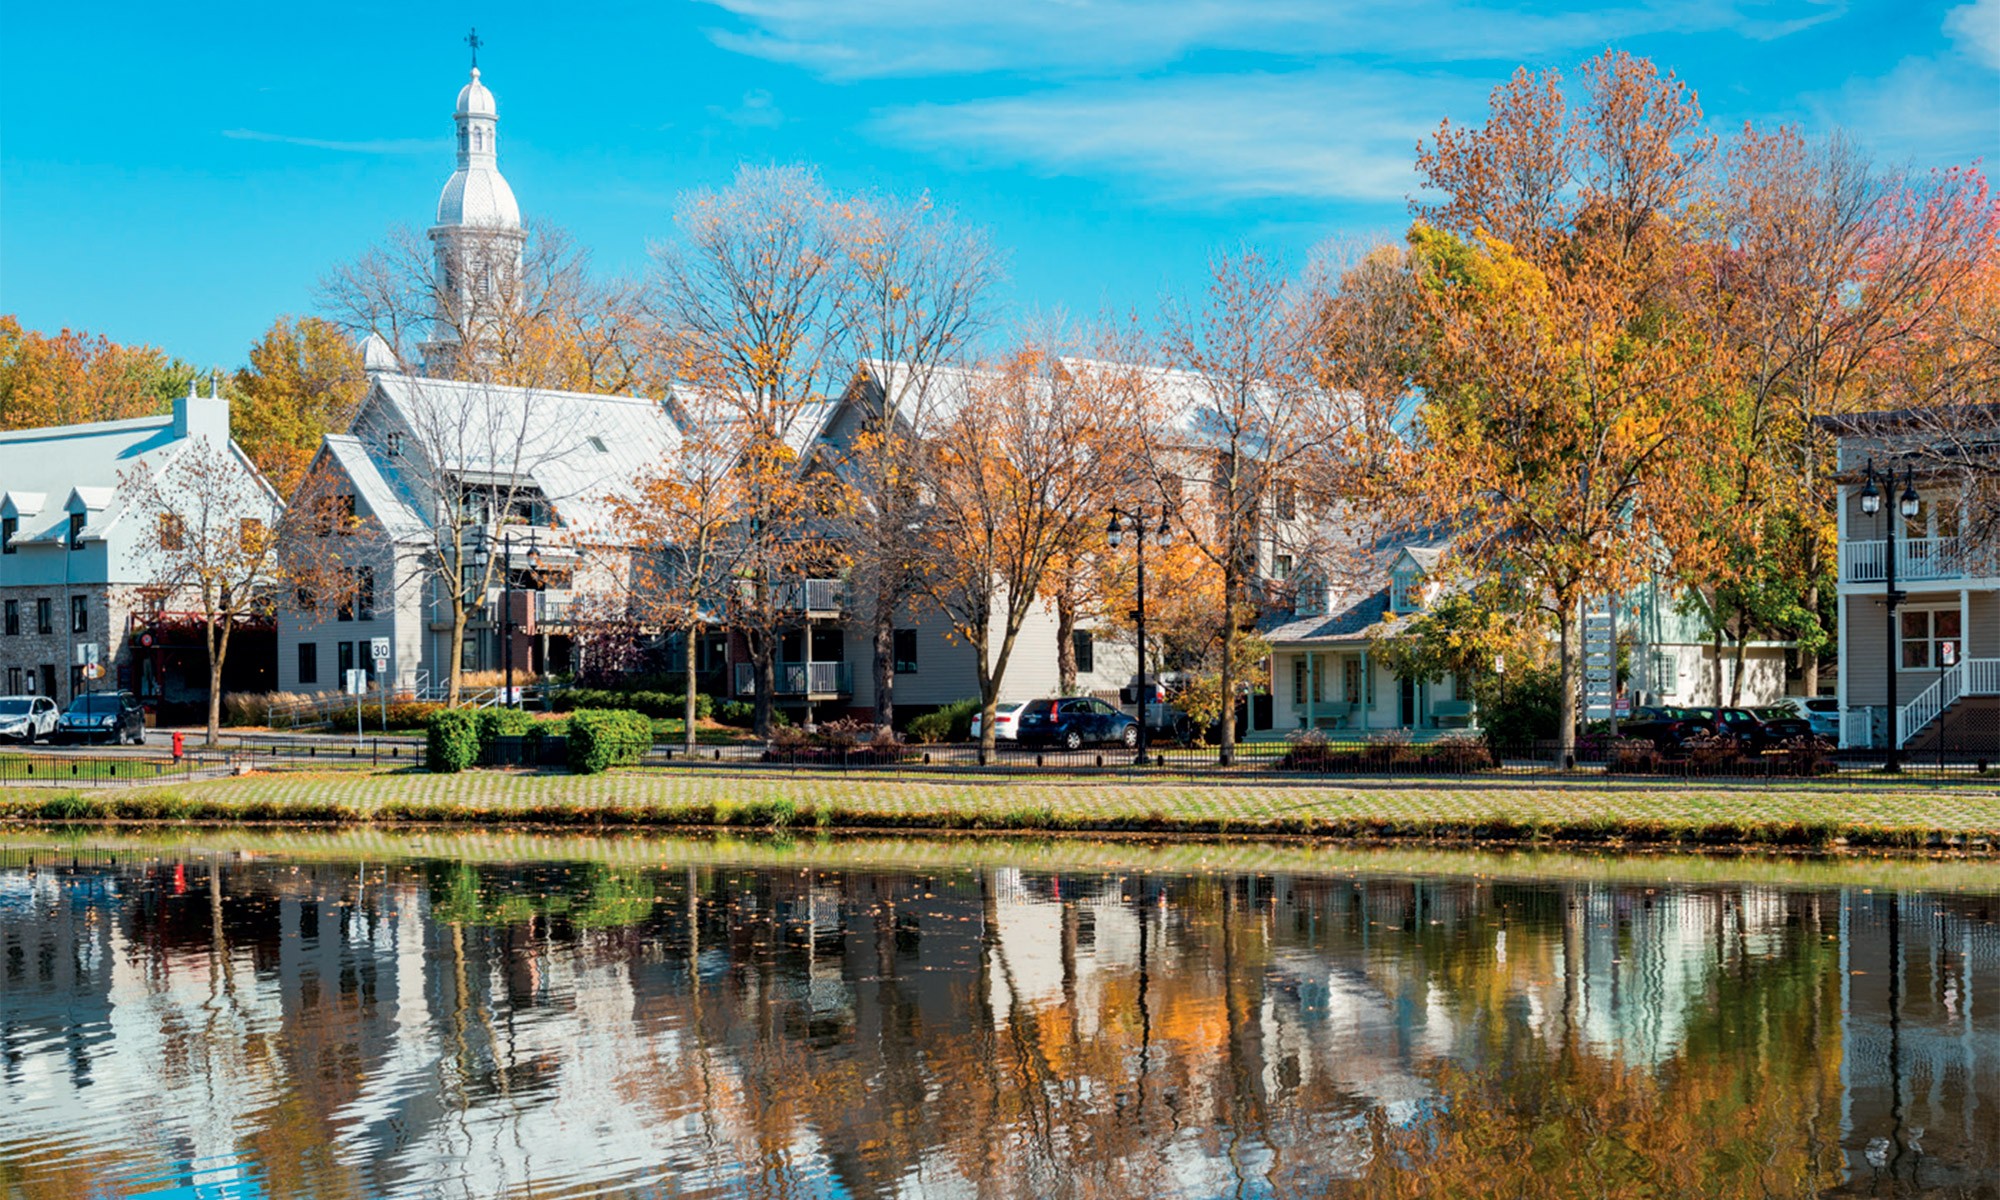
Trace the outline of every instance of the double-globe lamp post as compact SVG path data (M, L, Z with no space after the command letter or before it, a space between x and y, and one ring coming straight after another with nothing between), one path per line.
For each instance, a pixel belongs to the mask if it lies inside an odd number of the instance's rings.
M1143 508L1127 509L1113 505L1107 532L1108 542L1114 549L1119 547L1127 530L1133 534L1136 562L1136 605L1133 613L1137 639L1137 666L1138 726L1136 762L1143 766L1148 760L1149 725L1147 708L1153 687L1147 670L1145 610L1145 563L1144 552L1147 535L1147 519ZM1172 532L1164 507L1153 535L1155 541L1163 547L1172 544Z
M503 557L503 609L502 624L505 704L509 707L520 708L519 702L513 686L514 672L514 655L512 597L515 591L512 569L512 552L516 539L512 530L507 530L500 538ZM540 567L540 551L535 530L531 528L527 542L527 559L530 570L538 572Z
M1901 744L1897 679L1899 667L1900 637L1897 608L1907 596L1896 587L1895 518L1887 520L1884 544L1885 596L1887 615L1887 636L1885 662L1887 746L1883 768L1885 772L1899 772L1901 764ZM1864 468L1864 487L1860 495L1861 512L1872 517L1881 512L1885 493L1894 490L1895 482L1893 468L1877 469L1871 457ZM1920 502L1913 485L1913 472L1906 466L1898 510L1903 519L1913 519L1919 514Z

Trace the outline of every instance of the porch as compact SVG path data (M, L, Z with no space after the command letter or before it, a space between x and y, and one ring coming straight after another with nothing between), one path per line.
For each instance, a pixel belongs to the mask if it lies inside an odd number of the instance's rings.
M1407 730L1414 740L1426 740L1475 726L1476 714L1472 700L1459 698L1456 680L1448 676L1436 683L1398 677L1381 664L1365 644L1335 647L1276 646L1272 653L1273 737L1282 738L1303 730L1318 730L1333 736L1366 734L1386 730Z

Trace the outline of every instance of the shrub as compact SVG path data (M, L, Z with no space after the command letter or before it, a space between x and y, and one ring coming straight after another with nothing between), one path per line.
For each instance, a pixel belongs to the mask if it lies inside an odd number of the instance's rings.
M1609 742L1606 757L1607 766L1610 771L1624 773L1648 772L1657 771L1659 764L1659 755L1654 742L1643 738L1619 738Z
M1332 764L1332 746L1326 732L1316 729L1306 729L1289 734L1287 738L1290 748L1274 765L1274 769L1300 771L1321 771L1329 769Z
M479 761L487 765L496 765L495 744L499 737L524 737L534 730L536 722L534 715L526 711L508 707L491 707L479 711L474 719L477 733Z
M580 774L599 773L613 766L636 764L652 744L652 724L644 714L631 710L609 709L576 711L569 719L567 733L568 758L571 769Z
M1460 731L1446 734L1425 747L1426 757L1432 767L1453 772L1467 772L1486 769L1492 766L1494 761L1482 738L1470 732Z
M725 700L712 706L716 720L723 724L745 728L750 727L754 720L754 705L750 702L738 700Z
M969 741L972 719L981 711L981 701L976 697L946 705L932 712L914 718L907 723L906 731L912 741L927 743Z
M1483 681L1480 711L1487 745L1497 754L1556 739L1560 720L1560 677L1554 667L1529 667Z
M480 742L477 724L473 712L464 709L442 708L430 715L426 722L428 768L435 773L456 773L474 764L479 756Z
M392 729L426 729L429 716L445 707L441 703L405 700L401 701L392 700L387 707L388 727ZM352 707L344 706L329 713L329 722L334 731L353 732L356 727L356 712ZM364 728L371 731L379 731L382 713L379 697L366 703L361 717Z
M649 717L680 720L685 714L685 693L648 690L630 690L607 688L575 688L558 693L551 698L551 707L558 711L597 709L637 711ZM695 698L697 720L712 719L716 710L712 697L698 693Z

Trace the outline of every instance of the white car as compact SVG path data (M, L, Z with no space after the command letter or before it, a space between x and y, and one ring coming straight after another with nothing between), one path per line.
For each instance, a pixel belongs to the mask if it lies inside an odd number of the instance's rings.
M60 714L53 700L40 696L21 695L0 697L0 738L18 740L28 745L37 740L47 740L55 731Z
M995 740L1017 740L1017 726L1021 711L1025 706L1025 702L997 703L995 710ZM975 742L982 738L983 714L975 713L971 720L970 736Z

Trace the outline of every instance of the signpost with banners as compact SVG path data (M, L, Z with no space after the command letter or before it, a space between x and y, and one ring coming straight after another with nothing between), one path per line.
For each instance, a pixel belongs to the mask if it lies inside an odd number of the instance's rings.
M75 662L79 670L79 674L88 684L104 677L105 672L101 662L101 646L96 642L77 643L74 648ZM90 694L92 688L86 687L86 694Z
M1585 721L1612 720L1615 733L1616 663L1617 653L1615 615L1610 600L1604 599L1589 603L1584 614L1584 644Z
M380 695L382 731L385 735L388 731L387 718L387 703L388 691L387 672L390 655L390 639L386 637L374 637L371 642L371 656L375 668L374 673L380 684Z
M351 668L345 673L344 690L355 696L357 715L357 745L365 745L363 725L363 700L367 687L367 670L360 668Z

